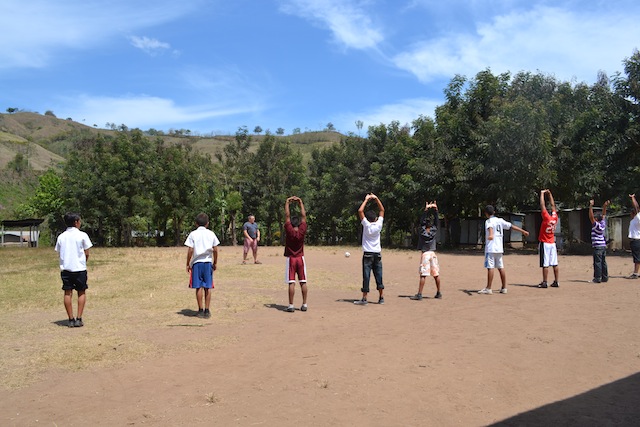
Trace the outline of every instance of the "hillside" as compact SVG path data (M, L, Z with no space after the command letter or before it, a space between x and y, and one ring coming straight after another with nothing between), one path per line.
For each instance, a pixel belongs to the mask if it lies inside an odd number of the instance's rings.
M88 126L69 119L61 119L54 116L28 112L21 112L10 114L0 114L0 219L10 219L16 206L21 203L32 194L37 183L37 174L50 167L61 167L74 142L100 133L109 135L116 131ZM344 136L337 132L317 131L284 136L276 136L290 141L294 147L300 150L304 160L309 161L313 148L322 148L339 142ZM194 149L215 158L216 153L221 153L225 145L234 140L235 135L203 137L193 136L162 135L161 138L170 144L180 143L192 145ZM19 153L27 163L30 170L21 175L8 170L7 166L15 159ZM251 151L255 151L265 135L252 135ZM153 140L157 136L148 136Z

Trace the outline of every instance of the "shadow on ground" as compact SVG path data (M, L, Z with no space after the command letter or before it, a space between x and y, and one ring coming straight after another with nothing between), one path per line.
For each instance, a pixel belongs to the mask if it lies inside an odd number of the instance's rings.
M639 425L640 415L640 407L638 399L640 395L640 373L638 373L570 398L543 406L490 425L495 427L528 426L577 426L584 427L607 426L630 426Z

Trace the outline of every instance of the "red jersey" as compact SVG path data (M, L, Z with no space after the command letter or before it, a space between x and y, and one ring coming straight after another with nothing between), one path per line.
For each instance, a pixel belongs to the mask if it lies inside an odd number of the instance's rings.
M304 239L307 229L307 225L306 221L301 223L296 231L289 220L284 225L286 235L284 256L289 257L300 257L304 255Z
M558 220L557 212L553 211L550 215L545 208L541 211L542 217L542 221L538 237L540 242L549 243L555 243L555 232Z

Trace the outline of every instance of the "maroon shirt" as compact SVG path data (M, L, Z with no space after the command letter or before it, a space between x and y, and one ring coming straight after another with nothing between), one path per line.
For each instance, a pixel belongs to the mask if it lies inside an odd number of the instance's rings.
M284 256L289 257L300 257L304 255L304 239L307 229L307 223L303 222L299 225L298 230L295 230L290 221L286 221L284 225L286 235Z

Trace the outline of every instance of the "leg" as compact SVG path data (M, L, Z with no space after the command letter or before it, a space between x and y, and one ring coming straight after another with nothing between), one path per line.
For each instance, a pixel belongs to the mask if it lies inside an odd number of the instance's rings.
M377 289L379 292L379 298L382 299L384 290L383 279L383 269L382 262L380 254L375 254L373 258L373 271Z
M548 275L548 267L542 267L542 274L543 282L546 283L547 283ZM555 267L554 268L555 270Z
M77 318L80 319L82 318L84 308L86 301L86 290L76 292L78 293L78 301Z
M371 255L364 254L362 260L363 284L361 289L362 293L362 299L366 301L367 295L369 292L369 287L371 271L372 269L373 259Z
M554 279L557 282L559 282L559 269L558 265L555 265L554 267L553 265Z
M593 263L594 271L593 282L597 283L602 281L602 253L599 248L594 248L593 257Z
M201 287L196 289L196 295L197 303L199 311L202 311L203 309L203 293L204 295L203 288Z
M494 276L494 269L492 268L488 268L487 271L487 282L486 289L491 289L492 283Z
M288 286L288 290L289 304L291 306L293 305L295 292L295 282L289 282ZM303 296L304 298L304 293Z
M253 247L252 249L253 253L254 263L258 263L257 256L258 249L258 245L257 240L254 239L253 242Z
M501 279L502 286L501 289L506 289L507 284L506 277L506 272L504 268L501 268L500 267L499 272Z
M303 300L303 305L306 305L307 303L307 294L308 292L307 283L305 282L300 283Z
M420 276L419 285L419 287L418 294L422 295L424 286L425 285L426 277L424 276Z
M440 278L439 276L435 276L434 278L437 290L437 293L440 293Z
M64 304L68 317L68 319L72 319L74 318L72 305L72 300L73 290L64 290Z
M602 262L601 266L602 272L602 280L603 282L607 282L609 277L608 274L608 267L606 259L606 247L603 251L602 256Z
M204 288L204 295L205 305L205 309L209 310L210 306L212 292L212 289L206 288Z

